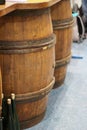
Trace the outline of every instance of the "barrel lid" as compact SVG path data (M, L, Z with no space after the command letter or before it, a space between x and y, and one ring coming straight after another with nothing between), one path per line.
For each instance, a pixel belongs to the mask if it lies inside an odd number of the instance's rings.
M13 2L9 2L9 0L7 0L4 5L0 5L0 16L6 15L7 14L17 9L38 9L50 7L55 4L61 1L62 0L27 0L23 2L22 3L21 0L20 1L20 2L18 1L17 3L17 0L16 0Z

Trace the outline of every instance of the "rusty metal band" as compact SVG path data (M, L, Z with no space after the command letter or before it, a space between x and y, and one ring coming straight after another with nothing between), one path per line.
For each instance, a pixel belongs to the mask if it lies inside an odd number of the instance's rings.
M71 58L71 54L66 57L60 60L56 60L56 64L55 68L57 68L67 65L69 63Z
M72 16L71 18L69 18L62 20L54 20L52 21L53 25L53 29L55 30L58 29L62 29L72 27L74 24L74 20Z
M15 42L7 41L0 41L0 54L14 54L29 53L34 52L47 49L53 46L54 46L54 45L56 42L56 38L55 34L52 34L52 35L46 38L38 40L34 40L24 41Z
M17 94L16 97L16 101L20 103L25 102L31 102L36 101L42 98L50 92L53 87L53 86L55 82L55 78L53 78L53 80L49 83L50 84L46 86L46 87L34 92L31 92L23 94Z

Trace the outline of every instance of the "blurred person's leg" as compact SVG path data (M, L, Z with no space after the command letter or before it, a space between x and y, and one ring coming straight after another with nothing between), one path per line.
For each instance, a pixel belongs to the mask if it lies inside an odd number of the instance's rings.
M82 4L83 16L83 21L85 26L85 30L87 33L87 0L82 0Z

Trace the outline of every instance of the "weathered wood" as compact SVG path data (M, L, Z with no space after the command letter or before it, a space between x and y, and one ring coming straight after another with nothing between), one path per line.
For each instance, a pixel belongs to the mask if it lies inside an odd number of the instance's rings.
M55 49L56 61L55 74L55 78L56 80L54 88L60 86L64 81L66 74L67 69L67 65L69 62L71 55L71 51L72 35L72 31L73 21L71 8L70 4L70 0L62 0L62 1L53 6L52 6L51 10L53 25L54 34L55 33L57 38L55 39L57 40Z
M54 48L55 41L55 37L53 33L52 25L51 20L49 7L45 9L37 10L17 10L10 13L0 18L0 64L2 71L2 76L3 92L5 95L5 97L9 97L11 93L16 93L17 109L18 115L22 129L27 128L33 125L34 125L42 119L46 110L48 97L48 94L52 88L55 80L54 79L53 74L54 76L55 56L55 46Z

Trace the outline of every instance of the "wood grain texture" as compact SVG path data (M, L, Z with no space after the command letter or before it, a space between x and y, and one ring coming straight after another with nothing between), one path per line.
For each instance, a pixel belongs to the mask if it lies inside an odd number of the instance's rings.
M9 97L11 93L15 93L16 95L18 116L21 124L22 129L29 127L30 127L32 123L33 125L37 123L36 119L37 117L39 122L43 114L46 110L48 97L48 92L51 90L54 83L53 78L54 73L55 57L55 46L54 48L55 39L53 35L53 31L52 26L50 12L49 8L45 8L47 9L35 10L21 10L14 11L0 18L0 28L1 26L0 33L0 64L1 66L3 79L2 80L3 88L3 92L5 96L5 97ZM32 100L32 95L34 96Z
M55 50L56 60L58 63L58 60L60 65L61 63L61 66L57 67L57 63L56 65L55 71L56 85L53 87L57 87L61 85L64 81L67 69L67 64L70 58L71 52L72 35L72 31L73 21L71 9L70 2L69 0L64 0L60 2L53 6L52 6L51 10L53 25L54 32L56 35L56 41L57 39ZM65 61L65 65L64 63Z
M26 0L26 2L19 3L15 2L6 2L5 5L0 5L0 16L6 15L7 14L15 10L20 9L38 9L50 7L57 3L61 1L62 0L43 0L45 1L37 0L38 1L32 0Z

